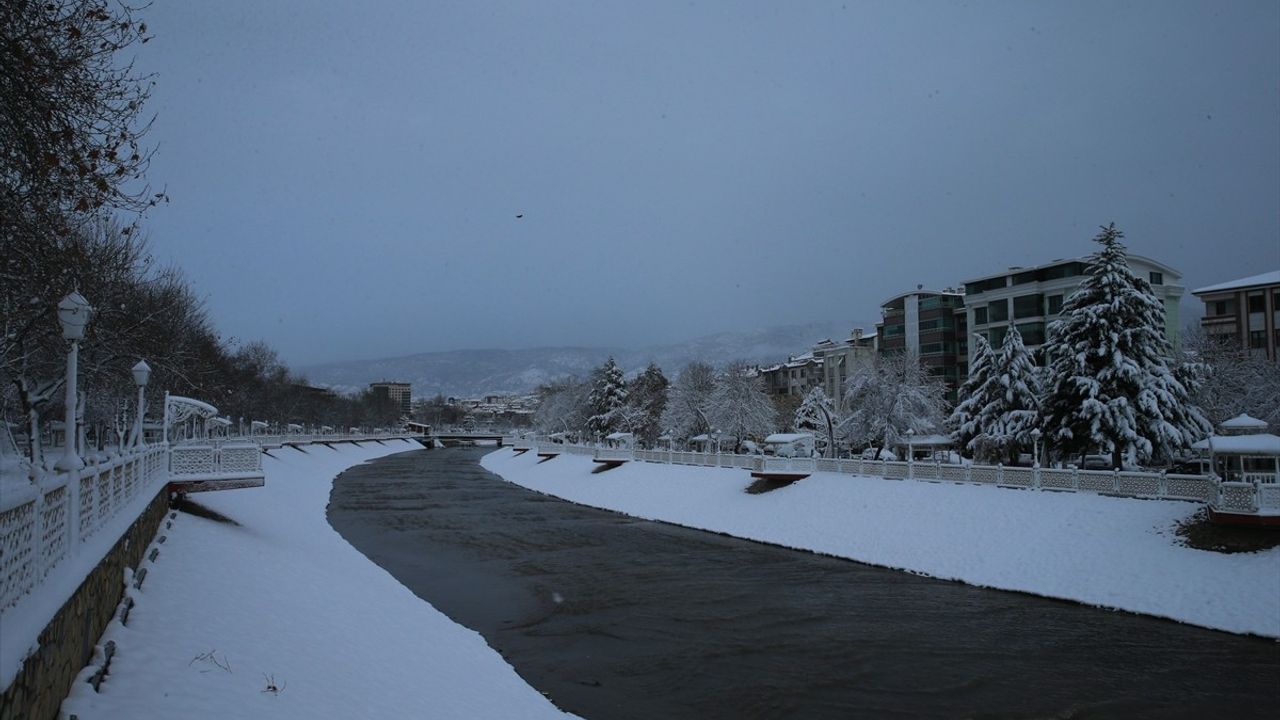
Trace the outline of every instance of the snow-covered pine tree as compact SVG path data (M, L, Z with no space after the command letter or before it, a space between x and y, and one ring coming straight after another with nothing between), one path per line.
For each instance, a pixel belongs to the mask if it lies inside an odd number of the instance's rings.
M956 448L963 452L967 450L974 437L980 432L976 427L975 420L979 412L991 400L984 393L990 374L993 351L987 338L981 334L972 335L969 376L961 386L958 393L959 402L953 410L946 424Z
M662 415L661 426L666 433L681 440L707 432L711 429L707 416L711 395L715 387L715 377L713 369L705 363L692 362L683 369L668 391L667 402Z
M816 386L806 394L800 406L795 412L793 424L797 431L813 433L815 437L815 444L823 457L835 457L837 435L836 431L841 419L834 405L821 386Z
M1122 233L1112 223L1093 239L1102 246L1092 257L1079 288L1065 301L1059 321L1050 324L1045 350L1048 367L1046 393L1041 406L1041 426L1055 456L1066 458L1094 451L1110 452L1114 467L1121 467L1126 458L1131 463L1168 460L1172 453L1207 434L1211 429L1202 412L1190 401L1187 391L1169 367L1171 347L1164 333L1164 308L1146 280L1133 275L1128 266Z
M641 442L648 446L653 446L661 432L661 420L667 401L668 380L656 364L651 363L628 387L626 404L624 411L626 418L626 429L634 433Z
M777 424L776 408L765 389L763 381L754 368L743 362L732 362L717 380L710 401L708 419L721 435L733 438L739 443L751 438L762 439L776 430Z
M1020 333L1015 326L1010 326L999 353L992 353L987 370L988 378L978 395L987 399L986 404L979 408L973 420L974 435L969 445L974 451L974 456L990 462L1003 462L1016 463L1021 447L1034 445L1031 433L1036 428L1041 391L1038 373L1030 351L1025 347Z
M593 373L592 391L589 397L589 404L591 415L588 421L588 430L598 435L604 435L615 431L619 424L619 410L625 405L627 393L622 371L611 356L606 362Z
M872 365L857 367L847 380L842 400L845 418L840 427L853 444L877 448L876 458L882 450L904 441L907 429L918 435L936 432L944 420L945 390L943 383L928 374L914 354L879 355Z

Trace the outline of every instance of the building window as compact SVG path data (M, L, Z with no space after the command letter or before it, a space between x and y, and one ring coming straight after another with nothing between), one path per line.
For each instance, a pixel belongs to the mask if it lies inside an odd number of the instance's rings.
M1266 349L1266 335L1264 330L1255 330L1249 332L1249 346L1253 349Z
M1000 326L991 328L988 334L990 344L994 346L1000 346L1008 332L1008 326Z
M978 307L974 309L974 325L984 325L988 322L987 315L987 307Z
M1047 313L1050 315L1056 315L1060 313L1062 308L1064 296L1060 294L1056 295L1052 295L1047 297Z
M1019 332L1022 336L1024 344L1030 346L1043 344L1045 340L1045 324L1041 322L1034 322L1032 323L1025 323L1017 325Z
M1261 313L1265 312L1265 296L1262 294L1257 294L1248 296L1248 311L1250 314L1255 313Z
M1211 316L1219 317L1224 316L1231 316L1235 315L1236 310L1234 298L1207 303L1207 309L1211 310Z
M988 304L988 316L990 322L1000 322L1008 320L1008 300L1002 299Z
M1151 271L1149 274L1150 284L1155 285L1163 285L1163 275L1161 272Z
M1043 296L1039 294L1033 294L1013 298L1014 314L1015 318L1019 318L1036 317L1042 315Z

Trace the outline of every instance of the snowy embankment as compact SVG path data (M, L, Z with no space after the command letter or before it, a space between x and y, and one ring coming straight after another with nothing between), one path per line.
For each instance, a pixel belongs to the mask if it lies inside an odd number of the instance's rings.
M196 495L192 499L238 522L239 527L178 512L155 559L142 562L148 572L125 626L114 620L103 637L119 647L100 693L79 681L62 708L83 718L357 718L561 718L568 717L524 682L478 634L454 623L355 550L329 526L325 514L333 478L347 467L381 456L420 447L406 440L379 444L320 446L272 451L276 458L264 458L266 487Z
M1195 550L1178 544L1174 526L1198 510L1198 504L918 481L904 481L821 473L772 492L755 495L743 492L752 480L746 470L632 462L596 475L590 458L563 455L541 464L533 453L518 455L504 448L482 458L482 466L513 483L571 501L623 513L846 558L980 586L1024 592L1157 616L1230 632L1280 637L1280 549L1231 555Z

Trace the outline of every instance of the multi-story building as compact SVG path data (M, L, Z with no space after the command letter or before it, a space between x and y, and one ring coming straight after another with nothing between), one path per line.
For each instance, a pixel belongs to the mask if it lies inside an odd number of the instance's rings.
M1280 358L1277 349L1280 345L1280 270L1195 289L1192 293L1205 303L1205 314L1200 323L1206 333L1258 353L1264 353L1272 361Z
M874 359L878 343L878 336L874 334L865 334L860 328L853 330L849 338L841 341L825 339L814 346L812 350L812 357L821 363L821 385L829 398L839 407L844 385L853 367L860 363L871 363Z
M381 381L369 384L369 388L372 393L385 397L397 405L403 415L409 415L411 411L411 383Z
M877 325L880 353L907 353L917 356L930 374L944 381L952 398L956 389L967 375L967 349L966 318L963 312L966 297L958 290L927 291L918 285L917 290L901 294L888 300L881 305L882 321Z
M803 396L811 389L823 384L823 360L816 358L811 352L789 358L787 362L759 368L758 373L763 378L767 392L772 395Z
M1026 346L1034 351L1045 343L1047 324L1056 320L1066 299L1078 288L1089 263L1089 256L1058 260L1032 267L1011 267L1007 271L965 281L964 310L968 332L985 336L993 346L1000 346L1010 326L1017 326ZM1165 332L1171 343L1178 345L1179 303L1185 288L1180 284L1181 274L1168 266L1146 257L1129 254L1127 260L1131 273L1149 281L1156 295L1164 305Z

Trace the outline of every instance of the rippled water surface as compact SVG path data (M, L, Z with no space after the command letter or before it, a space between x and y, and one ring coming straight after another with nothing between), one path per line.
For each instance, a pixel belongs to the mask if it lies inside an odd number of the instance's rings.
M487 449L462 448L401 453L350 469L335 482L328 517L349 542L455 621L477 630L533 685L566 709L589 718L1114 717L1275 717L1280 704L1280 644L1018 594L986 590L626 517L570 504L508 484L477 465Z

